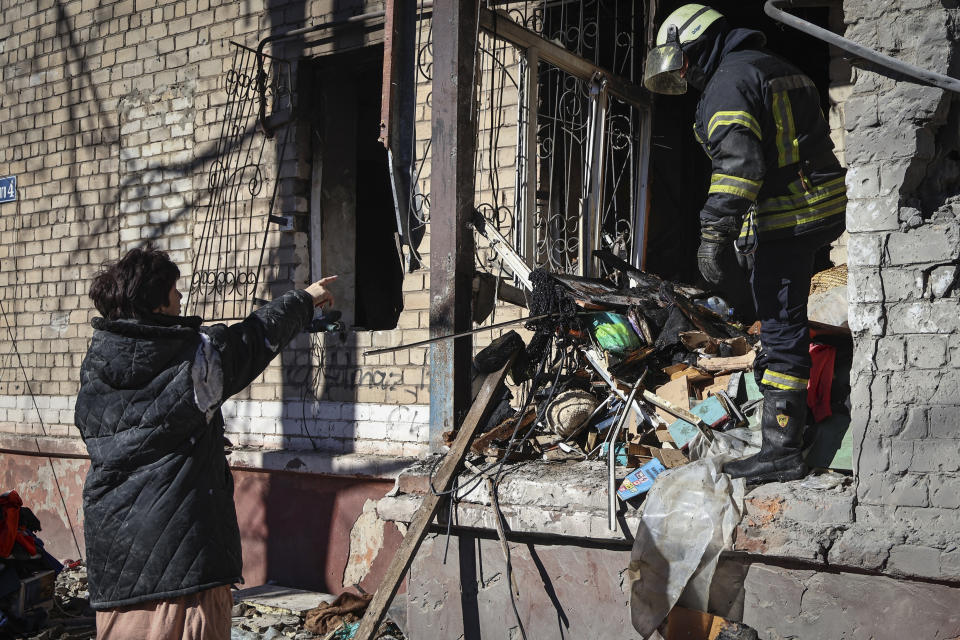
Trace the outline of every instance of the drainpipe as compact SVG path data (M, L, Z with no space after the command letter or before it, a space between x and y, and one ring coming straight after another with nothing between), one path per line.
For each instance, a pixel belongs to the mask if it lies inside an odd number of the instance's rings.
M960 80L910 64L875 51L783 11L778 7L824 6L828 4L821 0L767 0L764 6L764 11L771 18L879 66L912 78L923 84L955 92L960 94Z

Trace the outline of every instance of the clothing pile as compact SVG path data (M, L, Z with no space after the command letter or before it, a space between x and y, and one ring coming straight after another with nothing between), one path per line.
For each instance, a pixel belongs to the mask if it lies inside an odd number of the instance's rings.
M41 530L40 522L29 508L24 507L19 494L13 489L0 495L0 638L17 636L35 631L43 625L53 604L56 576L64 567L44 549L43 543L35 534Z

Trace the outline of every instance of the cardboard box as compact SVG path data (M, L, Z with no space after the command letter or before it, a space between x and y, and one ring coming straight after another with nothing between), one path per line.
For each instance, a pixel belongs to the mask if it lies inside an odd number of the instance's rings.
M719 426L729 418L726 409L717 396L712 396L691 409L691 413L700 417L705 423L711 427ZM678 419L667 428L679 448L685 447L696 435L698 431L696 426L682 419Z

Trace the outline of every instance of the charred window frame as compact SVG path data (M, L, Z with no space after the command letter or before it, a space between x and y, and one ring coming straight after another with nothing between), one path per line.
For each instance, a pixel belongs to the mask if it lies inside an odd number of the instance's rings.
M383 45L375 45L309 59L301 63L300 87L312 107L309 118L311 165L311 258L313 274L339 274L337 305L343 325L359 330L395 329L402 307L402 288L403 272L397 246L397 225L386 149L379 142Z

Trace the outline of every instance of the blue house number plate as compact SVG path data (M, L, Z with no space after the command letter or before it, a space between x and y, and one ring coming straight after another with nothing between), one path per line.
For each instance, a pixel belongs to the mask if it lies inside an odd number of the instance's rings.
M0 178L0 203L15 201L17 192L16 183L16 176L9 176Z

